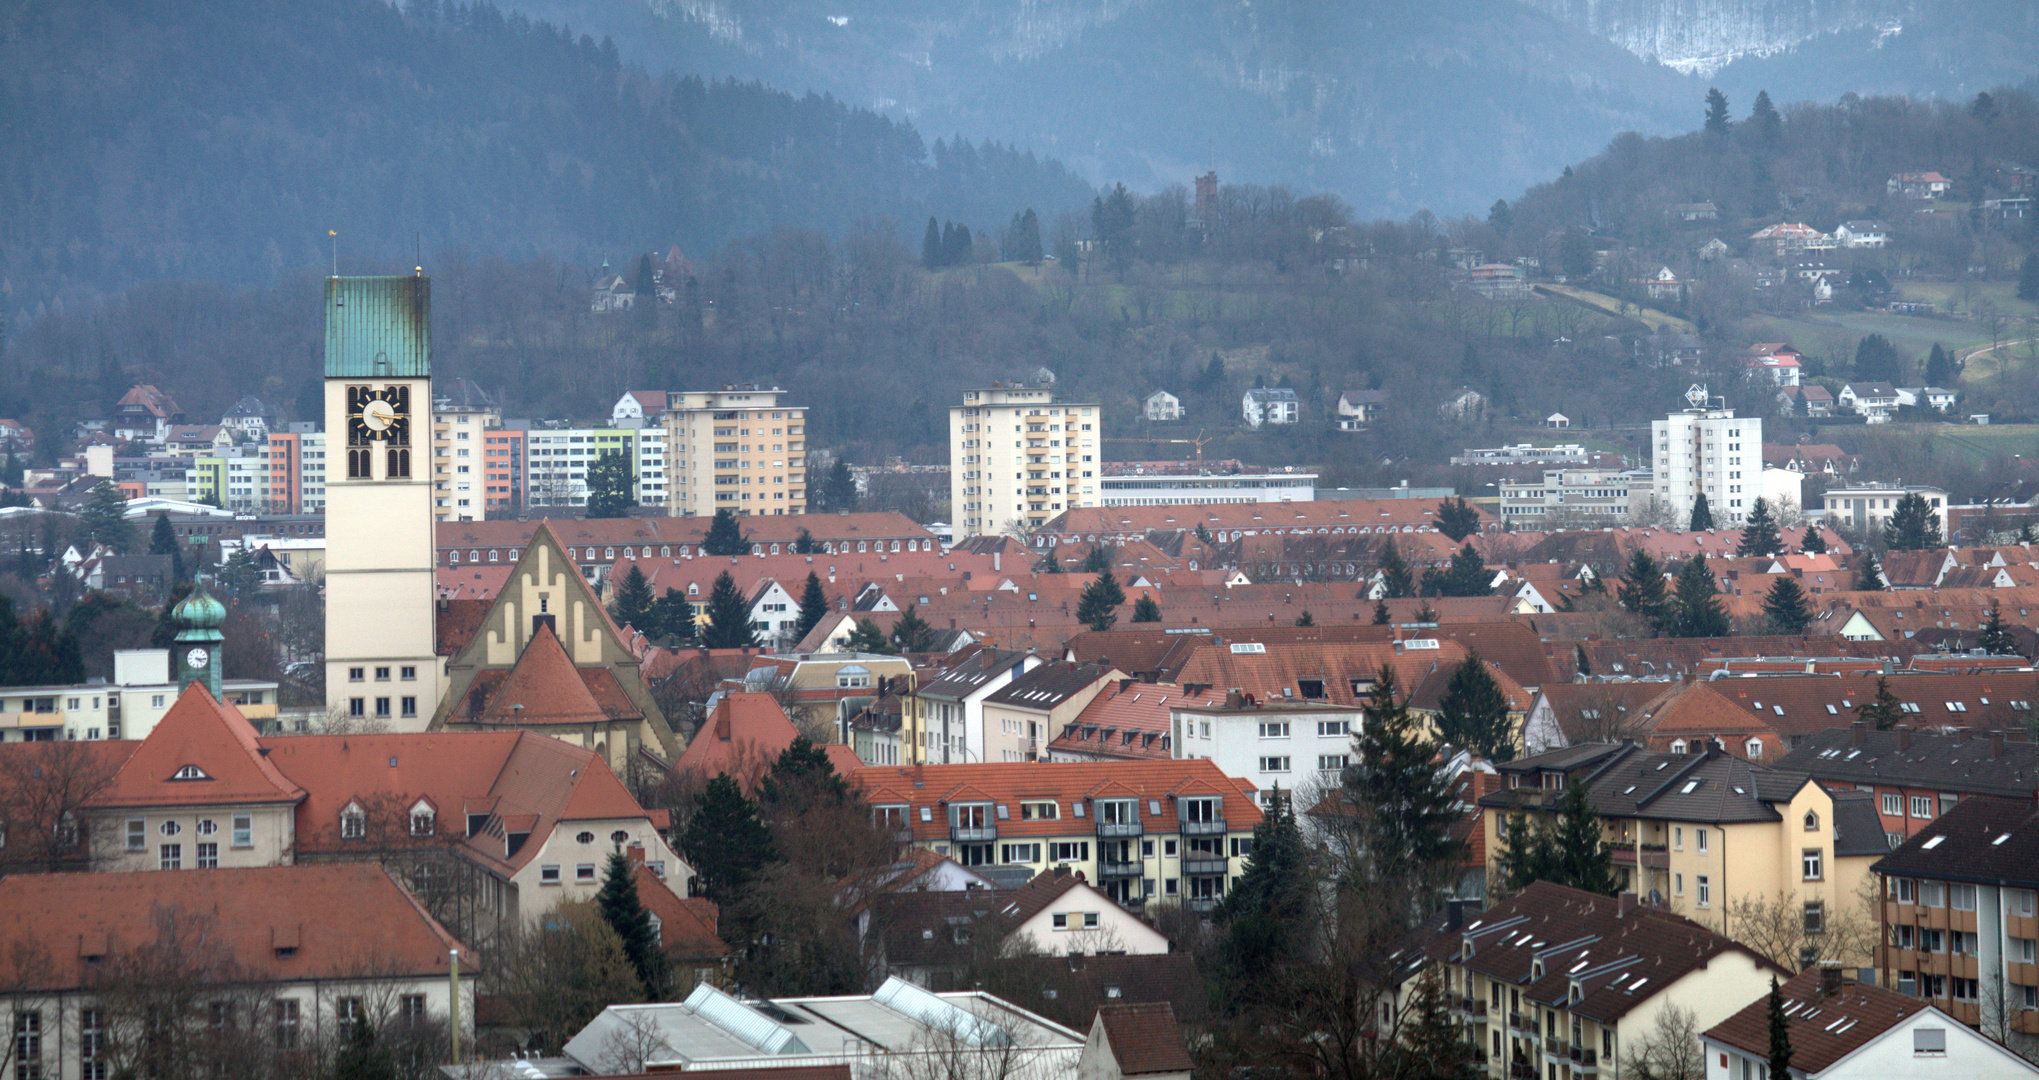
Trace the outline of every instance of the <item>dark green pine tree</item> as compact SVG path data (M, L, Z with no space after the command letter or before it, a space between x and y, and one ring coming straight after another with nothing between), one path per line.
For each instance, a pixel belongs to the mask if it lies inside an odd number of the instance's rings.
M825 511L830 512L856 512L859 506L860 496L850 464L845 457L837 456L823 482L823 493L825 497Z
M608 857L603 884L596 898L601 915L622 941L626 955L637 975L649 1001L663 1000L668 990L668 959L661 946L659 931L654 928L650 913L644 908L637 890L633 865L623 853L615 852Z
M1775 521L1766 500L1758 496L1743 526L1741 541L1736 554L1742 557L1778 555L1783 552L1783 544Z
M1123 589L1117 581L1114 573L1108 569L1098 573L1097 583L1102 586L1103 595L1110 606L1117 607L1124 604L1127 599Z
M757 813L757 806L744 796L733 778L721 773L695 797L695 810L679 843L680 852L694 869L703 895L725 907L741 896L760 870L776 858L772 835Z
M1870 552L1865 555L1864 560L1851 587L1853 591L1884 591L1888 589L1888 585L1881 573L1880 563L1874 553Z
M1496 203L1491 206L1488 217L1488 224L1500 236L1505 239L1512 229L1514 221L1512 209L1505 199L1497 199Z
M1063 573L1064 569L1059 558L1051 548L1046 553L1044 558L1038 568L1040 572L1050 574L1058 574Z
M1307 608L1295 619L1295 626L1300 627L1313 627L1315 624L1314 617Z
M1384 599L1377 599L1373 614L1372 625L1389 625L1391 621L1391 614Z
M1143 593L1134 604L1130 622L1135 623L1158 623L1162 621L1162 612L1151 594Z
M1496 866L1498 871L1497 889L1503 896L1518 892L1533 882L1555 880L1557 860L1552 830L1545 825L1540 816L1532 818L1522 813L1502 817Z
M1508 700L1488 667L1474 651L1456 666L1439 701L1439 734L1442 741L1454 747L1470 750L1491 761L1504 762L1512 760L1515 751L1512 725L1508 716Z
M588 519L613 519L627 516L630 508L637 505L634 493L634 473L626 455L619 451L604 451L587 470L587 492L586 515Z
M839 803L849 796L848 782L837 773L825 750L805 735L798 735L781 753L761 781L758 802L763 809L799 813L819 802Z
M1438 620L1438 614L1428 601L1424 600L1413 616L1413 621L1418 624L1436 624Z
M1718 88L1710 88L1705 97L1704 131L1711 136L1723 136L1728 133L1730 125L1728 100Z
M717 509L702 543L702 553L711 556L738 556L748 554L751 546L748 540L741 534L734 514L729 509Z
M668 587L656 602L653 619L662 638L690 641L695 637L694 605L675 588Z
M2039 254L2028 254L2021 263L2016 289L2017 299L2028 301L2039 301Z
M1824 535L1818 525L1808 524L1800 540L1800 549L1803 554L1823 554L1828 550Z
M1859 341L1854 360L1854 374L1857 381L1874 382L1898 382L1903 380L1903 360L1894 345L1882 335L1871 333Z
M1719 598L1717 581L1702 555L1694 555L1681 569L1677 579L1674 601L1676 627L1674 637L1726 637L1730 631L1729 621Z
M1773 974L1767 1005L1768 1033L1768 1076L1782 1079L1791 1077L1793 1053L1790 1039L1789 1024L1778 982Z
M1413 596L1415 592L1415 578L1411 569L1401 556L1395 541L1391 538L1384 542L1379 559L1379 566L1386 598L1395 599Z
M845 640L845 648L851 652L883 654L891 654L895 651L891 639L870 618L863 618L858 620Z
M935 217L929 216L923 240L921 261L924 269L931 270L938 268L942 265L945 252L942 233Z
M917 611L917 604L909 604L894 625L891 635L892 642L899 653L925 653L934 650L936 631Z
M1688 531L1709 531L1717 527L1705 493L1701 492L1696 495L1689 519Z
M1891 550L1928 550L1945 546L1938 516L1923 495L1913 492L1901 497L1884 527L1883 536L1886 547Z
M792 546L793 554L814 554L820 552L820 546L814 539L810 531L803 526L798 532Z
M799 611L796 623L794 637L796 641L804 640L828 613L830 605L817 574L810 572L803 587L799 602Z
M1442 501L1435 513L1438 530L1448 536L1455 542L1463 541L1466 537L1479 529L1479 512L1461 496Z
M1100 542L1092 547L1079 567L1081 573L1109 573L1113 568L1114 553L1110 546Z
M396 1080L397 1073L387 1054L378 1046L375 1032L369 1025L365 1013L357 1013L345 1032L342 1044L334 1056L330 1080Z
M182 546L177 539L166 513L159 513L154 516L149 554L170 557L172 561L172 583L186 581L189 575L184 561Z
M701 634L703 644L709 648L727 649L758 646L760 642L750 617L749 607L730 574L724 570L714 581L705 611L709 624Z
M1253 847L1242 872L1212 914L1218 930L1217 965L1225 991L1227 1011L1235 1014L1253 1005L1274 1003L1254 1000L1256 990L1273 984L1264 973L1304 960L1309 941L1312 881L1309 854L1294 815L1290 796L1277 788L1270 793L1270 805L1254 832Z
M1621 879L1615 869L1611 852L1605 843L1602 821L1594 810L1585 786L1575 780L1567 788L1559 803L1551 842L1553 881L1570 887L1607 896L1615 896L1621 891Z
M1358 840L1368 855L1366 871L1384 880L1396 878L1412 882L1418 895L1410 910L1422 911L1456 879L1465 844L1451 838L1451 828L1458 818L1456 786L1436 765L1437 746L1426 736L1400 696L1393 667L1383 667L1364 702L1361 731L1354 739L1354 764L1344 774L1345 795L1358 810Z
M1993 597L1989 617L1983 626L1978 644L1987 653L1993 655L2013 655L2017 648L2015 639L2002 618L1999 602Z
M1754 136L1756 146L1763 149L1774 149L1781 142L1783 123L1766 90L1760 90L1748 118L1748 125Z
M102 480L90 490L88 502L78 512L78 522L87 539L104 544L118 553L125 554L133 549L135 542L134 527L125 517L126 500L110 480Z
M619 627L629 626L648 636L655 636L660 629L654 611L656 601L651 585L640 567L633 561L618 583L609 607L611 617Z
M1118 605L1110 598L1116 586L1108 572L1100 575L1082 591L1076 613L1077 619L1095 631L1108 631L1116 624L1116 617L1113 609Z
M1904 716L1901 700L1891 691L1887 677L1879 676L1874 696L1858 705L1855 710L1857 718L1879 730L1891 730Z
M1477 1063L1475 1044L1468 1040L1465 1027L1451 1017L1441 983L1442 975L1435 966L1418 977L1416 990L1395 1043L1381 1056L1384 1067L1378 1075L1416 1077L1426 1080L1475 1080L1486 1075L1486 1069Z
M1423 578L1423 590L1426 595L1453 597L1474 597L1491 595L1492 575L1479 554L1468 541L1454 556L1443 571L1433 568L1425 571Z
M1946 389L1953 388L1959 377L1959 372L1952 356L1942 345L1936 342L1931 348L1925 370L1925 381L1930 386Z
M1814 617L1807 595L1794 576L1787 574L1780 576L1765 596L1763 609L1773 629L1780 634L1795 635L1803 633Z

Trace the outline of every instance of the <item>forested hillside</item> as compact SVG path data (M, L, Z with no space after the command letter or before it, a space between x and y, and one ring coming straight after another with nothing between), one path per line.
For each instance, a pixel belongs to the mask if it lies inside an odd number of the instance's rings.
M214 0L201 4L74 3L8 5L0 16L0 284L0 307L16 327L51 305L68 306L155 277L260 284L328 262L328 229L339 231L343 268L452 247L525 259L542 253L586 264L674 245L695 256L778 223L842 234L863 218L914 230L928 213L990 227L1029 205L1046 217L1087 204L1091 190L1056 164L995 144L928 147L913 127L829 98L648 72L625 64L615 46L488 6L415 0L401 10L370 0Z

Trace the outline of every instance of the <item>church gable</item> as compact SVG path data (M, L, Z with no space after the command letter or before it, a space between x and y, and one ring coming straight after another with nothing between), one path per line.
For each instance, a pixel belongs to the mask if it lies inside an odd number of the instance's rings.
M478 631L454 659L454 666L505 668L515 665L539 623L548 623L576 666L636 664L638 658L628 649L592 587L569 557L548 523L541 521L493 602Z

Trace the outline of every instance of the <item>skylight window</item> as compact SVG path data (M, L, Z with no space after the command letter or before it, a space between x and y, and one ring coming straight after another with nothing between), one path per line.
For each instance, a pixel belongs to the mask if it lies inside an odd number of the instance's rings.
M2000 834L1995 840L1992 841L1992 846L2000 845L2006 842L2010 837L2009 833Z
M1687 782L1681 790L1682 794L1691 794L1700 786L1702 781L1699 779L1692 779Z
M1930 838L1923 843L1922 848L1928 850L1934 849L1944 842L1946 836L1941 835Z

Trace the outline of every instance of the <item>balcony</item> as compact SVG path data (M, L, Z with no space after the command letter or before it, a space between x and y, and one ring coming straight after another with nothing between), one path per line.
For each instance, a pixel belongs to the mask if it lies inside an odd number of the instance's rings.
M1185 855L1181 861L1181 872L1187 876L1222 876L1229 870L1229 860L1222 856L1201 855L1193 856Z
M1143 875L1143 864L1138 861L1113 861L1101 858L1097 866L1100 879L1119 878L1137 878Z
M996 825L987 823L982 825L971 825L955 824L950 827L951 840L960 843L973 843L994 841L997 837Z
M1516 1060L1509 1063L1508 1075L1511 1080L1539 1080L1538 1071L1534 1063L1520 1060Z
M1516 1011L1510 1011L1508 1019L1508 1025L1511 1029L1529 1034L1533 1036L1536 1034L1536 1024L1533 1016Z
M1575 1071L1584 1072L1597 1072L1597 1050L1575 1046L1571 1050L1571 1058Z
M1144 831L1143 825L1139 821L1123 822L1110 822L1100 819L1096 823L1096 836L1101 839L1112 839L1135 838L1142 836Z
M1196 913L1209 914L1214 910L1220 899L1216 897L1194 897L1183 899L1182 904L1185 909Z
M1571 1050L1569 1043L1561 1038L1551 1037L1544 1040L1544 1052L1547 1058L1553 1059L1561 1062L1570 1060Z
M1179 831L1181 835L1198 837L1221 836L1228 832L1227 823L1222 817L1204 821L1184 820L1179 821Z

